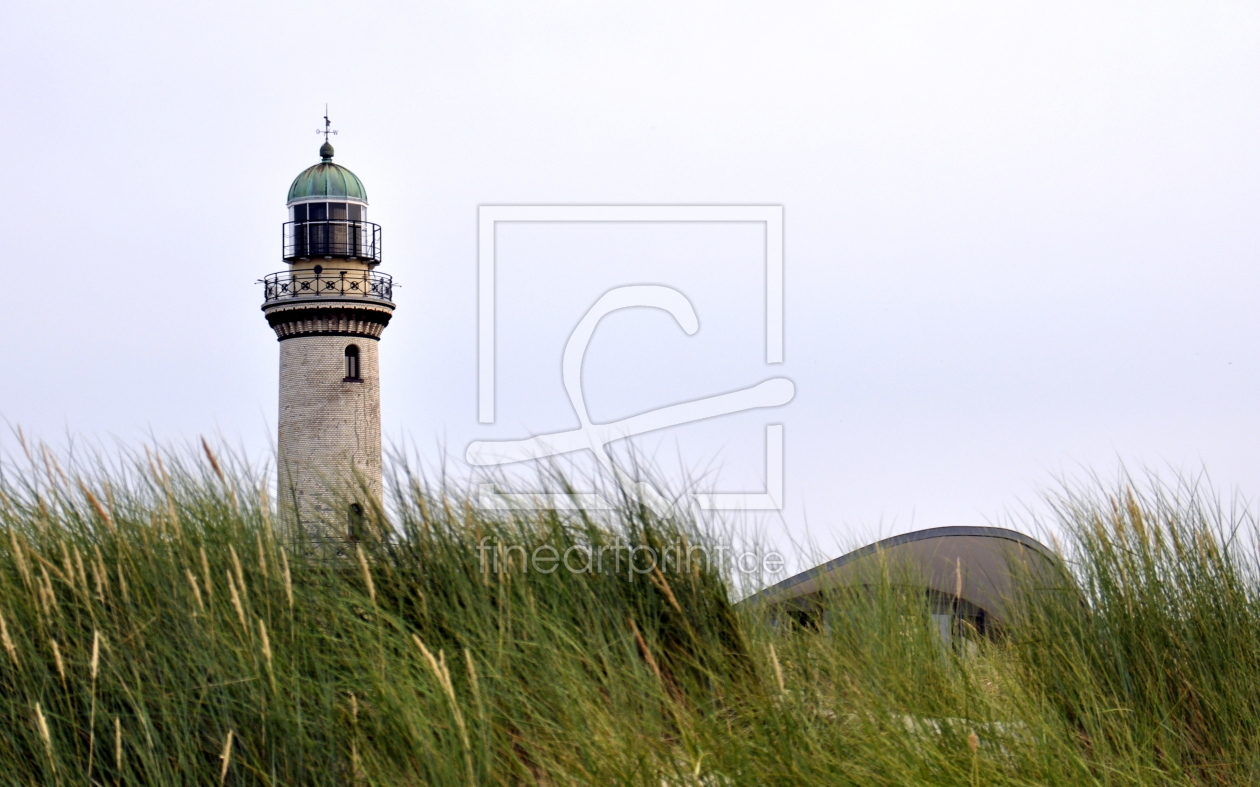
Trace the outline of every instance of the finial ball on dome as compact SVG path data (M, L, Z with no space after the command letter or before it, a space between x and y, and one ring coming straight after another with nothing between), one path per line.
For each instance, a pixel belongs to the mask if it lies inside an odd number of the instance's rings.
M366 204L368 200L363 184L355 174L348 169L332 161L334 151L332 144L324 143L319 151L323 160L303 170L295 179L289 189L287 202L301 201L326 198L349 199Z

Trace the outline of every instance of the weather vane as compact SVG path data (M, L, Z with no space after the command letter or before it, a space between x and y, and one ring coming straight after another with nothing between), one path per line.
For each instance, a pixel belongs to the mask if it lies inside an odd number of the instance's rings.
M324 117L325 123L325 128L321 130L317 128L316 133L319 134L323 134L325 138L325 142L328 142L329 135L337 135L339 131L330 129L331 123L328 116L328 105L326 104Z

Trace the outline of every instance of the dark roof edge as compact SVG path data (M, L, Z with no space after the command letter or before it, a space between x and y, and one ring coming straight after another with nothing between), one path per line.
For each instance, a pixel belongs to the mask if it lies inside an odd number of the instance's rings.
M737 602L739 604L756 604L813 578L829 572L834 569L878 551L921 540L946 537L984 537L1010 540L1027 547L1051 561L1057 563L1059 559L1048 548L1031 537L1017 531L1002 528L978 526L945 526L896 535L863 547L799 573Z

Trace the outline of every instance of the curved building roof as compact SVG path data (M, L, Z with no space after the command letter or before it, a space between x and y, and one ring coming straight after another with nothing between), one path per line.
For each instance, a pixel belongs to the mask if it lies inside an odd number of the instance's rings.
M1002 528L961 526L936 528L895 536L864 547L810 569L763 590L742 602L757 605L806 600L829 589L867 584L878 574L881 560L912 573L926 590L967 601L998 622L1006 618L1014 585L1011 568L1012 561L1018 561L1035 575L1053 583L1059 575L1057 557L1042 544L1024 534Z
M306 169L295 178L289 190L287 202L292 203L296 201L323 197L356 200L367 204L366 191L362 183L356 175L345 167L332 162L334 150L332 145L326 142L320 147L321 162Z

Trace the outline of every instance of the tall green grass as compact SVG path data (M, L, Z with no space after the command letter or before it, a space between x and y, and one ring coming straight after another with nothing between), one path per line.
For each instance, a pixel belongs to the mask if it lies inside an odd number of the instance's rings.
M1057 586L1024 585L1020 613L999 639L946 648L935 633L924 597L887 572L873 593L833 596L822 627L807 629L732 601L732 568L714 560L715 537L682 511L659 514L624 489L616 509L596 517L548 510L481 511L467 495L400 474L388 517L396 537L359 544L342 560L311 562L284 548L262 478L229 459L190 453L137 456L118 463L74 462L41 450L3 468L0 501L0 783L73 785L752 784L1244 784L1260 778L1260 615L1252 523L1196 491L1151 487L1144 497L1128 482L1058 499L1066 575ZM650 567L639 552L617 570L545 573L520 556L540 547L596 549L616 544L698 556Z

